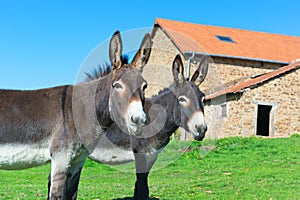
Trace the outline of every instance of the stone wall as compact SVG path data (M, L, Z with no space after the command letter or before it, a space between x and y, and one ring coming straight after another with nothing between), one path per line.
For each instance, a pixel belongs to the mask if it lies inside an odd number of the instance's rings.
M256 61L252 61L239 59L227 58L213 57L213 60L219 71L220 77L220 79L224 80L225 85L226 87L231 86L244 81L252 77L255 77L274 70L278 68L284 66L281 64L271 63L267 63Z
M172 67L173 61L176 55L181 53L178 50L171 41L159 27L156 31L153 31L154 35L153 36L153 44L150 58L147 65L143 68L143 75L148 82L149 86L146 92L146 97L150 97L156 94L160 90L168 86L173 83Z

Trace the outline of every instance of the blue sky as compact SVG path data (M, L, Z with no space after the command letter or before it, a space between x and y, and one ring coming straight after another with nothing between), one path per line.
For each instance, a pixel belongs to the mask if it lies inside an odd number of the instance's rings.
M0 88L11 89L34 89L74 83L80 67L86 58L95 47L110 37L115 30L126 31L139 28L152 27L156 17L185 21L195 23L212 25L291 35L300 36L300 28L299 1L263 1L259 0L245 1L202 1L198 0L182 1L161 0L143 1L60 1L34 1L30 0L22 1L10 0L12 1L1 0L0 5ZM124 41L124 46L128 45Z

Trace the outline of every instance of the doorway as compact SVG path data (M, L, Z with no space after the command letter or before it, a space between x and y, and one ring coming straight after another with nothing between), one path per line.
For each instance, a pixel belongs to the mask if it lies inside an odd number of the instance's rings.
M270 113L272 109L272 106L270 105L258 105L257 116L257 122L256 135L265 136L269 136L270 120Z

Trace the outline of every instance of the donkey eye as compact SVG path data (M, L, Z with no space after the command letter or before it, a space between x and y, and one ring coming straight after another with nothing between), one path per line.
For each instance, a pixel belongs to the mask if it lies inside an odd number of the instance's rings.
M182 97L181 96L178 100L180 101L178 102L186 102L186 99Z
M187 98L183 96L180 96L178 99L179 103L182 104L187 104L188 102Z
M121 83L117 82L116 81L113 85L113 88L116 89L123 89L123 87Z
M147 87L148 86L146 82L145 81L142 85L142 90L145 91Z

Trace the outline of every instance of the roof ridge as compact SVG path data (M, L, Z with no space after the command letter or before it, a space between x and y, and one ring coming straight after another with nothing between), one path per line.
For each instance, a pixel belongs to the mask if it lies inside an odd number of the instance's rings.
M191 22L180 21L171 19L160 18L156 18L155 21L156 22L158 21L156 20L161 20L174 22L193 25L199 26L203 26L217 28L231 29L239 31L252 32L265 34L276 35L289 37L300 38L300 36L296 36L284 34L268 32L263 31L249 30L240 28L236 28L221 26L214 25L202 24Z

